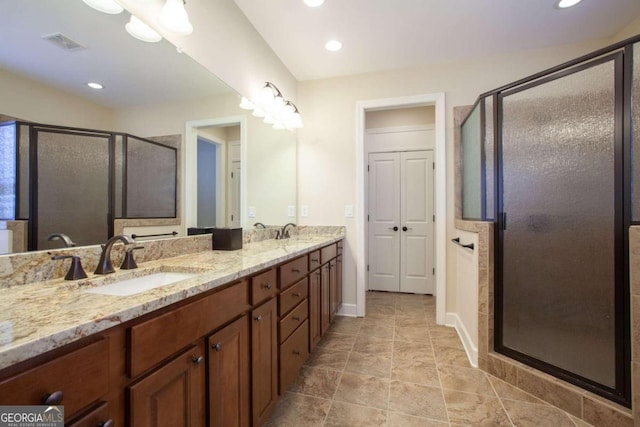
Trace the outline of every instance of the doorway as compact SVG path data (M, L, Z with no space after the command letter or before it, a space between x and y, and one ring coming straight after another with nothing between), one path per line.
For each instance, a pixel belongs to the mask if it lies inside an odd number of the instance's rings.
M366 218L367 186L367 177L366 164L368 157L368 151L365 146L365 118L367 112L395 108L405 108L423 106L433 106L435 110L435 119L434 131L435 135L433 151L434 155L434 194L435 228L434 233L435 243L434 248L436 312L436 323L445 324L446 296L446 155L445 118L445 94L442 92L429 94L364 101L357 101L356 106L356 149L357 205L362 208L358 210L357 220L356 279L356 304L351 314L364 317L366 303L365 298L367 286L366 265L367 255L366 244L367 238L366 234L367 226Z
M429 150L415 151L370 153L368 165L368 262L367 266L369 290L375 290L422 294L433 294L435 290L434 282L433 231L434 208L433 203L433 151Z

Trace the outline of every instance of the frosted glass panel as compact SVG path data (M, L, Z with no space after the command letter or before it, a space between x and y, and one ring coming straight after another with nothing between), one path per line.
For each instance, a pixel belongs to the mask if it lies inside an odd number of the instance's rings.
M115 218L121 218L123 215L123 209L124 163L124 145L123 141L124 137L121 133L114 135L115 151L115 156L114 160L115 166L114 182L115 180L114 189L115 196L114 199L114 212Z
M465 219L482 219L482 197L481 158L481 138L480 105L479 103L465 121L462 126L462 217Z
M495 162L494 149L495 151L494 122L494 116L493 107L494 109L493 97L491 96L481 101L485 103L484 113L485 111L483 134L484 132L484 154L483 158L484 162L483 168L485 177L485 216L485 220L495 220L495 179L494 174Z
M29 219L29 175L30 171L29 164L29 149L30 127L22 124L18 126L18 141L19 139L18 160L19 167L18 174L19 178L18 183L18 213L19 219Z
M615 283L615 206L614 127L615 121L614 62L610 61L511 95L504 97L502 138L504 207L507 217L503 240L503 319L503 345L507 347L609 387L615 387L614 295Z
M632 221L636 222L640 222L640 43L636 43L633 47L633 74L632 97L632 122L633 126L632 141Z
M38 213L37 218L37 249L60 248L60 241L48 242L47 237L53 233L66 233L77 245L88 245L106 241L108 237L108 202L109 198L108 171L108 152L109 142L108 137L102 136L61 133L38 130L37 135Z
M127 202L126 217L131 218L145 217L152 218L176 217L176 179L177 169L176 150L166 146L149 142L128 136L127 141Z
M14 123L0 125L0 219L15 219L16 208L15 204L16 198L16 167L17 155L16 126Z

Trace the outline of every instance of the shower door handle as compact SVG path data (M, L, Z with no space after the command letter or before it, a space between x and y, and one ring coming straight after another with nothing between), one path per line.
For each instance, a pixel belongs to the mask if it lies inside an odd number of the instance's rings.
M506 212L502 212L499 217L500 219L499 227L503 230L506 230L507 228L507 214Z

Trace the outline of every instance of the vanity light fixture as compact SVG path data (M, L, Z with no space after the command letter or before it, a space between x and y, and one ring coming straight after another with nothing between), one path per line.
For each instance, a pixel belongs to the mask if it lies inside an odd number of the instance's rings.
M256 98L253 102L243 96L241 100L240 108L253 111L252 115L258 117L264 117L264 122L268 124L272 124L274 129L287 129L291 130L303 127L302 119L296 106L292 102L285 99L277 87L272 82L266 82Z
M318 7L324 4L325 0L304 0L304 2L307 6L312 7Z
M569 8L574 6L581 2L583 0L559 0L556 4L556 8L561 9Z
M146 42L152 43L159 42L162 38L162 36L134 15L131 15L130 21L125 26L126 30L130 35L139 40Z
M159 19L162 26L168 30L177 34L185 36L191 34L193 31L193 27L189 20L185 7L186 2L183 0L166 0L166 2L162 8L161 14Z
M341 44L343 43L338 40L329 40L325 45L325 49L329 51L334 52L341 50L343 45Z
M124 9L120 4L113 0L83 0L83 2L94 9L104 13L111 14L117 14L121 13Z
M90 82L86 85L93 89L100 90L98 89L102 89L105 87L101 84L96 82Z

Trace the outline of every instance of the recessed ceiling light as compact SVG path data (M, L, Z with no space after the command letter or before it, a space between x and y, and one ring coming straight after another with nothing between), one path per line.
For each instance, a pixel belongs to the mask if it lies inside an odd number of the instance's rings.
M341 42L338 40L331 40L325 44L325 48L328 50L333 52L338 51L343 47L342 42Z
M86 84L91 88L96 89L102 89L105 87L102 84L94 82L90 82Z
M312 7L318 7L322 5L325 1L326 0L304 0L304 2L307 6Z
M556 4L556 8L563 9L568 8L576 5L582 1L583 0L559 0Z

